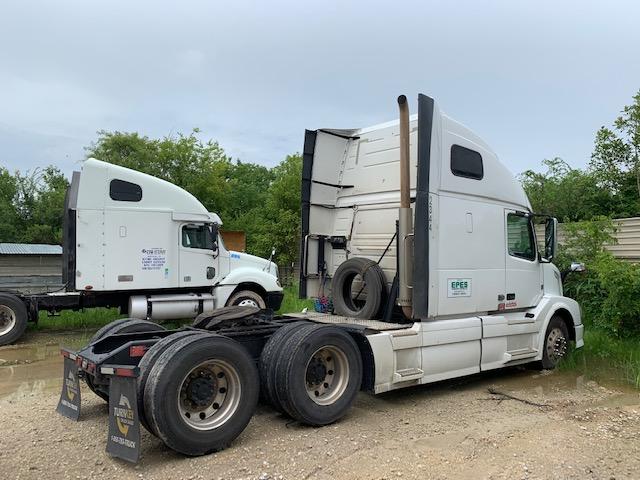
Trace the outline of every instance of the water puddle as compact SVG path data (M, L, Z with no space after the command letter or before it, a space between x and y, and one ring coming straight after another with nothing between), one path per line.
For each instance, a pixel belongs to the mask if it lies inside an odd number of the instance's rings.
M41 343L30 343L0 347L0 399L12 398L18 398L56 391L60 388L63 362L60 353L61 346L72 348L78 348L86 344L94 332L82 332L66 332L62 334L52 334L34 335Z

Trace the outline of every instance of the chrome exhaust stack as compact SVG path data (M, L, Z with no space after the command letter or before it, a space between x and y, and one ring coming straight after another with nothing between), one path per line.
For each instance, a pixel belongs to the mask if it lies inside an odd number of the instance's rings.
M412 300L413 292L412 288L413 282L413 222L410 195L410 165L409 110L406 96L400 94L398 98L400 137L400 201L398 231L398 263L399 269L398 273L399 287L397 304L401 307L404 314L410 320L413 316Z

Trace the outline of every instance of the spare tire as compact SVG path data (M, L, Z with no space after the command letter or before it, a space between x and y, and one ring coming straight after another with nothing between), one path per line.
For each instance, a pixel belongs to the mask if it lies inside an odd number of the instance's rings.
M331 287L335 314L364 319L372 319L377 317L383 308L387 293L384 273L378 264L371 260L359 257L354 257L343 262L337 269L333 277ZM354 297L354 281L358 275L363 279L364 286L361 288L366 288L366 297L362 299ZM357 294L362 289L358 289Z

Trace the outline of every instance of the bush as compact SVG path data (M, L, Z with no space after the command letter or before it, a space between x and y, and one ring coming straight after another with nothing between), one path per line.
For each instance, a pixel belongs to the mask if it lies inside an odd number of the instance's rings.
M563 225L563 235L565 239L560 250L556 263L561 270L567 269L572 261L579 261L585 263L587 272L568 276L564 285L565 294L579 302L582 308L585 323L598 327L618 336L640 335L640 265L617 259L605 249L604 245L614 243L613 235L615 228L610 218L600 217L592 221L578 222Z

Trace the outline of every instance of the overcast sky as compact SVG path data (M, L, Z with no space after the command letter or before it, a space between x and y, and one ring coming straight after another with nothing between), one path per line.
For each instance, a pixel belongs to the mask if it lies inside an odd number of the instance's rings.
M396 96L405 93L415 114L417 93L431 94L443 110L475 131L487 141L514 173L539 166L541 159L560 156L574 166L585 166L591 153L595 131L603 124L610 124L640 88L640 1L619 1L395 1L222 1L98 0L58 1L3 0L0 9L0 164L14 171L54 164L69 174L84 157L83 147L95 140L97 129L136 131L154 138L199 127L204 139L215 138L233 158L271 165L302 148L304 128L344 128L361 127L397 118Z

